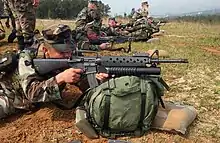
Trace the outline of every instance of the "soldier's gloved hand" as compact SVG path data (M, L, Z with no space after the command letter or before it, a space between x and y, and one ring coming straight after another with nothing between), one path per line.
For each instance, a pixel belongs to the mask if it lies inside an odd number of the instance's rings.
M59 85L63 83L76 83L80 81L80 74L83 73L83 70L79 69L70 68L62 72L57 75L56 76L55 78L58 84Z
M109 77L109 75L105 73L98 73L97 75L96 73L96 78L101 81L103 82L105 80Z
M110 48L110 43L103 43L100 45L99 46L101 50L105 50Z
M40 0L33 0L33 5L34 7L38 7L40 3Z

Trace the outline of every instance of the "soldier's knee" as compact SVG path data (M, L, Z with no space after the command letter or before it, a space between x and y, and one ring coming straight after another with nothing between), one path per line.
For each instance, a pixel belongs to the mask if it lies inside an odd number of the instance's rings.
M6 99L0 98L0 119L6 117L9 112L7 109L7 104L5 100Z
M6 117L6 116L11 114L14 113L15 109L10 103L8 98L3 96L1 96L0 99L0 119Z
M6 115L2 107L0 105L0 119L4 118L5 116L6 118Z

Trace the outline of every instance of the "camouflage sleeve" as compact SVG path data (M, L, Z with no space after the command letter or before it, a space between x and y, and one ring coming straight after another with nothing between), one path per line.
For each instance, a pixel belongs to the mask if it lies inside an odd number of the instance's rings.
M136 20L137 19L139 14L137 13L139 12L135 12L132 17L132 20Z
M52 77L46 80L38 75L32 65L32 57L33 57L31 52L27 50L24 50L20 55L19 64L19 68L18 68L20 79L20 83L25 94L26 98L32 102L47 102L61 99L61 93L59 89L59 87L55 79L55 77Z
M141 9L139 9L136 11L135 12L132 17L132 20L133 22L140 18L141 18L141 14L139 13L141 13Z
M80 40L77 44L79 49L82 50L89 50L96 51L100 51L99 45L92 45L86 40Z
M10 15L11 14L11 10L7 1L8 0L3 0L4 8L4 10L5 14Z
M85 27L87 23L86 24L87 12L87 8L85 8L78 14L76 22L76 28L77 30L81 30Z

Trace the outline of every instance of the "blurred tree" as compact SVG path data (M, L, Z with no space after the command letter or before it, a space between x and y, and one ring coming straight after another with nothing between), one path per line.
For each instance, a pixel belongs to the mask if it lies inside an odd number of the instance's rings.
M37 10L37 18L46 19L50 18L53 19L59 18L60 19L74 19L83 8L87 6L88 1L86 0L41 0L40 3L40 4ZM98 1L99 3L99 7L103 15L104 16L108 16L108 15L110 12L110 7L107 3L106 5L100 1Z

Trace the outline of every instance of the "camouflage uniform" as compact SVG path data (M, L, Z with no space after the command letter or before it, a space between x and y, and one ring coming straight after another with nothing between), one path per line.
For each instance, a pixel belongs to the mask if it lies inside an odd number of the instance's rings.
M36 20L36 10L33 4L32 0L21 0L23 1L17 0L4 0L4 1L8 6L7 8L12 10L14 17L15 15L16 25L16 29L17 33L16 33L18 40L19 48L23 49L25 45L26 44L31 45L33 41L34 32Z
M3 5L4 13L8 15L9 17L10 19L11 17L11 23L13 28L16 29L15 20L15 18L11 9L9 6L9 4L7 0L3 0Z
M3 40L5 37L5 33L1 28L0 30L0 40Z
M141 9L139 9L133 14L132 19L135 20L139 19L143 17L148 17L149 12L145 10Z
M33 58L45 58L43 53L42 48L40 48L41 43L38 43L37 48L30 48L27 50L23 50L20 54L20 56L18 64L18 68L9 74L2 75L0 82L0 118L4 117L15 112L19 109L30 110L34 108L37 103L55 101L61 101L62 98L61 95L65 94L64 87L65 89L65 83L61 86L58 85L55 79L55 74L53 74L42 76L38 75L33 67L32 62ZM68 50L72 50L73 43L68 43L68 47L64 42L64 44L56 43L56 41L50 40L50 42L54 45L52 46L58 50L63 51ZM62 31L55 31L58 33L62 33ZM49 28L49 32L45 30L46 32L51 33ZM61 41L56 39L59 43ZM43 36L46 37L48 34ZM63 40L65 40L62 35Z
M142 8L137 10L132 17L132 19L130 23L132 23L132 27L131 27L127 29L130 33L129 36L132 36L137 37L141 40L147 40L151 38L152 38L152 33L153 35L154 31L158 31L158 29L148 18L149 13L148 8L148 3L146 0L143 0L142 3ZM146 6L147 6L147 7L143 7L143 5Z
M108 26L102 26L101 31L102 31L108 36L118 36L122 35L121 30L123 28L117 25L118 23L114 17L110 18L108 20Z
M135 12L134 13L132 17L133 20L135 20L139 19L143 17L148 17L149 13L148 8L149 6L148 1L144 0L142 0L142 8L139 9Z
M0 21L0 25L1 23L0 27L1 25L0 30L0 40L3 40L5 38L5 34L4 27L2 27L1 18ZM4 5L2 0L0 0L0 16L4 13L4 9L3 11L4 8L3 5Z
M82 9L80 13L78 14L76 22L76 39L78 43L78 48L86 50L99 50L99 46L97 45L90 45L88 40L95 37L96 39L100 34L101 27L102 23L101 18L101 14L99 10L98 9L96 10L89 9L88 7L84 7L86 8ZM93 2L96 4L97 1L93 0L89 2Z

